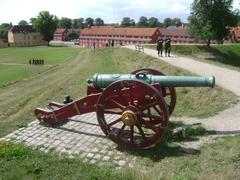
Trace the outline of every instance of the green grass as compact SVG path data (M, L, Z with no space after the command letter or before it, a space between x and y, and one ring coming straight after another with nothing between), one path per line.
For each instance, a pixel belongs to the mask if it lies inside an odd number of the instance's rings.
M43 73L37 74L32 78L22 81L0 89L0 136L5 135L13 130L18 128L18 123L26 123L34 120L33 111L36 107L44 107L51 101L57 101L62 102L64 95L71 95L75 99L86 96L87 79L91 78L95 72L102 73L131 72L137 69L145 67L153 68L163 72L169 75L191 75L191 73L178 68L173 67L152 57L129 50L116 48L109 48L107 49L99 49L95 50L83 49L78 49L78 54L71 59L51 68ZM214 115L220 111L227 108L232 104L237 102L235 95L219 87L212 88L178 88L177 91L178 96L177 103L173 116L207 117Z
M136 152L131 152L140 158L138 158L138 165L134 168L139 169L144 166L144 171L138 173L136 179L210 179L239 179L240 175L240 155L239 151L240 145L240 136L233 137L227 137L218 139L215 143L204 145L200 150L188 149L180 149L180 147L175 144L169 143L165 144L161 144L157 147L153 149L147 150L143 150Z
M181 55L193 57L195 59L200 60L204 62L211 63L216 65L221 66L240 71L240 45L238 44L235 44L231 45L212 45L208 47L204 45L173 45L172 48L172 52ZM151 46L146 46L155 49L155 45L149 45Z
M33 78L34 75L37 74L42 73L46 70L50 68L51 67L42 66L38 67L34 66L22 65L24 66L18 65L1 65L0 63L0 88L7 87L5 86L11 85L22 80L27 80Z
M188 149L181 149L178 145L171 143L160 143L157 147L146 150L126 151L123 153L135 155L137 159L133 169L128 169L128 168L117 171L109 165L100 166L84 164L81 159L77 157L70 159L66 156L62 155L60 156L53 152L45 154L37 150L33 150L22 145L0 142L0 178L5 179L85 179L165 179L239 179L240 175L240 155L239 151L240 145L240 136L233 137L227 137L218 139L214 144L203 146L200 150Z
M79 49L69 48L64 48L60 47L56 48L50 47L25 47L23 48L8 48L0 49L0 88L10 85L22 80L28 80L35 77L37 74L41 74L55 66L73 58L77 53ZM30 66L29 64L29 59L33 59L35 58L44 59L46 66L38 66L34 65Z
M12 48L8 48L0 49L0 63L16 63L27 64L29 63L29 59L44 59L46 64L54 65L57 64L61 63L70 59L78 52L78 48L60 47L46 47L42 46L44 47L32 47Z
M103 166L90 165L84 164L80 158L69 159L67 156L63 155L61 157L57 154L52 152L46 154L37 150L33 150L29 148L22 145L16 144L12 144L0 142L0 179L92 179L133 179L134 174L130 171L125 170L117 171L112 167L107 165Z

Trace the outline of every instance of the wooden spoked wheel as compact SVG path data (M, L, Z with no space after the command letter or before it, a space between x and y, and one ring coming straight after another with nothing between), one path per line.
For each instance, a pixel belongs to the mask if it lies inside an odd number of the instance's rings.
M161 87L162 92L163 96L168 108L169 116L173 113L176 103L176 92L174 87ZM132 74L136 74L141 72L145 72L152 75L164 75L162 76L166 75L161 72L153 69L147 68L142 68L144 69L139 69L131 73Z
M136 149L139 148L147 148L155 144L164 134L166 130L168 123L168 111L165 103L158 90L152 86L141 81L135 80L125 80L119 81L113 83L104 90L99 98L96 109L97 117L99 124L105 135L120 146L126 148Z

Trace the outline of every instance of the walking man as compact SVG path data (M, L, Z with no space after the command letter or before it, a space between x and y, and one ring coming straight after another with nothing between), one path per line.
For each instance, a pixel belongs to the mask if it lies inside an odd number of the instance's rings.
M168 37L165 41L165 56L166 56L170 57L171 47L171 39L169 38Z
M160 56L160 53L162 57L163 47L163 39L158 39L157 42L157 48L158 56Z

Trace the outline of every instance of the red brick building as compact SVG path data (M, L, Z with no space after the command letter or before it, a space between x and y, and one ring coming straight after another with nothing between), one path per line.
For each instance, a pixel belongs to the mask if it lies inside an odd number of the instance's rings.
M67 35L68 31L67 28L58 28L54 33L53 40L56 41L66 41L67 39Z
M139 43L143 44L148 43L156 43L156 41L161 35L161 34L158 28L129 28L101 26L92 26L94 27L89 27L82 30L80 35L79 38L79 45L82 46L87 47L91 47L95 43L96 47L105 47L109 45L110 43L114 42L114 44L134 44Z

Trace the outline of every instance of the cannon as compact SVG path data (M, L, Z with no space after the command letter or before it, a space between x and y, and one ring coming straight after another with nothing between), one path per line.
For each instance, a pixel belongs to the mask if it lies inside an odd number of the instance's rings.
M91 112L96 112L98 123L104 134L110 139L120 146L125 148L132 149L148 148L154 146L163 136L167 129L169 118L173 111L176 103L176 94L175 87L214 87L215 83L215 78L212 76L205 77L187 76L166 76L162 73L153 69L140 69L129 74L95 74L92 79L88 80L87 96L65 104L54 102L49 103L46 109L36 108L34 112L37 119L41 122L53 125L64 121L73 116Z

